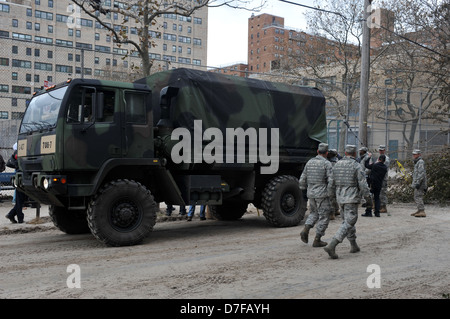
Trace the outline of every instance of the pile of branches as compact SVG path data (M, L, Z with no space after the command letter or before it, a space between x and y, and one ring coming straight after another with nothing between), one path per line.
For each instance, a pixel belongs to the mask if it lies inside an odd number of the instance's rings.
M450 147L444 146L441 152L430 154L422 154L422 158L424 159L426 168L428 189L424 198L424 203L437 203L443 205L450 205ZM412 181L412 175L414 168L414 163L412 159L402 162L394 160L389 169L396 171L396 176L389 179L389 193L388 191L389 202L414 202L413 194L415 190L411 187Z

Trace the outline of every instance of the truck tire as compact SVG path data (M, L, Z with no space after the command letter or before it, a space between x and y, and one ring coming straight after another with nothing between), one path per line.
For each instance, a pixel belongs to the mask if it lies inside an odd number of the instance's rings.
M90 232L86 215L86 210L69 210L65 207L53 206L49 206L49 215L55 226L60 230L65 233L70 234L85 234Z
M246 202L226 202L221 205L209 205L211 214L215 219L227 221L236 220L240 219L247 211L248 203Z
M274 178L267 184L263 191L262 198L262 205L263 213L267 221L272 225L278 227L286 227L297 226L304 219L305 212L302 193L299 187L298 180L296 177L289 175L282 175Z
M134 245L139 243L148 236L156 222L157 205L149 190L138 182L127 180L118 180L109 183L102 187L90 203L87 212L89 228L94 236L99 240L109 246L125 246Z

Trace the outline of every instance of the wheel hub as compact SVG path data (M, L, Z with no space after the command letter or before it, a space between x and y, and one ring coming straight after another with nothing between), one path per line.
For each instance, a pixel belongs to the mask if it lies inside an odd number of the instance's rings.
M284 194L282 198L281 205L282 209L287 212L292 211L295 207L296 206L296 202L295 198L292 194L288 193L290 194Z
M122 229L126 229L132 227L138 219L139 213L138 209L130 203L120 203L113 209L112 214L112 223L117 227Z

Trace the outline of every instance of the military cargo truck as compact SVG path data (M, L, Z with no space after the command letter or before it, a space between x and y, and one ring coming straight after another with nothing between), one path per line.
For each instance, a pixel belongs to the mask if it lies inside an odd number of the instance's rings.
M298 179L307 160L316 154L317 144L326 140L325 98L318 89L184 69L177 69L155 74L134 83L124 83L86 79L75 79L49 88L34 95L23 117L18 138L19 170L14 179L15 186L40 203L49 205L49 212L55 225L62 231L71 234L90 232L99 240L110 246L132 245L141 242L152 230L156 221L157 203L162 202L175 205L209 205L211 213L219 220L234 220L243 217L250 202L262 210L268 222L277 227L297 226L304 217L306 206L303 195L298 186Z

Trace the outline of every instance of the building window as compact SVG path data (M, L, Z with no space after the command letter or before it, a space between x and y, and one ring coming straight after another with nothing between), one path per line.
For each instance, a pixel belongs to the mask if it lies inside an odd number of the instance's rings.
M5 12L9 13L10 11L10 6L7 4L1 4L0 2L0 12Z
M0 66L9 66L9 59L7 58L0 58Z
M17 19L13 19L12 22L12 27L18 28L16 27L20 26L18 24L18 20Z

